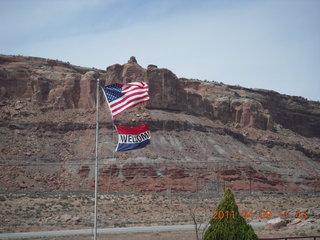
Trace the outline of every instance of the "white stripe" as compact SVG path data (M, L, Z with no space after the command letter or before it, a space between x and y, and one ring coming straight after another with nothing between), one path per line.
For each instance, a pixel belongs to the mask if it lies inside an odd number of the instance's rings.
M132 101L133 100L137 99L137 101L139 101L138 98L145 97L143 96L149 97L148 94L149 93L141 93L143 94L135 95L127 99L121 103L118 103L120 104L110 106L112 111L118 109L116 108L120 108L128 104L128 102Z
M133 82L131 83L127 83L121 87L124 89L128 89L126 88L133 86L140 87L144 87L148 85L146 84L145 84L142 82Z
M131 106L137 103L145 101L150 99L149 96L148 97L141 99L137 101L132 102L126 105L120 109L114 112L111 113L114 115L115 115L121 112Z
M147 89L148 91L148 87L144 87L144 88L137 86L131 86L122 90L122 93L126 93L134 90L141 89L145 89L146 90Z
M140 84L131 84L123 85L122 87L122 91L128 91L128 89L135 88L148 88L148 85L147 84L143 84L139 83Z
M129 137L127 137L127 141L125 142L124 140L123 142L121 136L128 136L132 136L133 139L135 135L136 136L136 140L139 135L141 138L141 141L137 142L132 142L132 144L139 143L141 143L147 140L150 140L151 138L150 134L150 130L148 130L143 132L142 132L138 134L119 134L118 137L118 142L121 143L125 143L125 144L129 143L128 138ZM147 138L142 139L144 137L140 136L145 133L149 133L148 134Z
M148 90L144 89L138 89L140 90L136 90L126 94L119 98L111 102L110 105L113 106L117 104L119 104L117 103L123 101L124 98L128 97L128 95L135 94L129 98L131 98L136 95L139 95L140 97L141 93L148 94Z

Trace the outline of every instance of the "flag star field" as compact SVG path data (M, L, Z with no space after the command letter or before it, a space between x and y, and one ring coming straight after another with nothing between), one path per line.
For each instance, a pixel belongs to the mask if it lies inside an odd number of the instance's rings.
M122 89L122 86L118 84L114 84L109 86L108 85L108 90L110 91L105 91L106 95L108 99L109 104L110 103L115 100L123 96L125 94L121 93Z

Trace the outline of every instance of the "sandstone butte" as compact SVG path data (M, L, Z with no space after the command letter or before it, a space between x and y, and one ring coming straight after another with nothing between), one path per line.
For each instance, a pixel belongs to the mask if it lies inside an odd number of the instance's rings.
M107 67L106 71L76 66L56 60L31 57L0 55L0 160L1 164L0 185L1 190L92 190L94 177L95 125L95 101L96 79L100 78L101 84L105 85L117 82L145 81L149 84L151 101L142 106L136 107L119 116L114 123L132 126L142 123L147 123L152 131L152 144L142 150L120 153L114 153L117 138L104 97L100 94L100 124L99 151L100 157L99 184L99 191L126 192L163 192L169 189L175 192L194 192L217 191L230 186L233 190L272 191L319 191L320 183L320 103L300 97L284 95L273 91L226 85L222 83L179 78L169 70L150 65L146 69L140 66L133 56L125 65L117 64Z

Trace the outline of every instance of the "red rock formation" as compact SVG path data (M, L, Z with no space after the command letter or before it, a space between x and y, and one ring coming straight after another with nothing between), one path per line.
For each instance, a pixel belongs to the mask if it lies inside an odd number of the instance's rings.
M205 116L213 120L220 120L225 123L230 122L238 123L243 127L247 126L271 131L274 127L274 120L287 128L306 136L320 136L319 128L320 122L320 118L319 103L307 101L300 97L292 97L284 95L271 91L246 89L241 87L229 86L214 83L212 84L198 81L178 79L170 70L157 68L155 65L149 65L147 70L138 65L136 59L123 65L116 64L107 68L107 82L117 82L146 81L150 87L150 95L152 100L148 103L147 107L151 109L159 109L169 111L176 111Z
M118 191L163 192L169 190L180 192L190 192L222 189L227 186L237 190L249 190L250 182L252 190L313 190L319 186L320 142L320 104L297 97L282 95L272 91L252 89L196 80L180 79L169 70L150 65L144 70L133 56L125 65L112 65L105 71L74 66L58 61L38 58L0 55L0 160L4 167L0 174L0 188L7 189L93 189L93 165L85 165L94 156L95 122L95 100L96 80L99 76L102 85L117 82L145 81L149 84L151 100L143 107L136 107L117 119L116 122L131 125L141 122L147 122L152 131L152 144L143 150L115 154L117 161L107 162L101 166L99 173L99 186L101 190ZM99 151L103 158L111 158L116 137L114 132L103 96L101 96L100 139ZM84 165L70 165L70 162L79 162ZM59 163L56 165L45 165L50 163Z

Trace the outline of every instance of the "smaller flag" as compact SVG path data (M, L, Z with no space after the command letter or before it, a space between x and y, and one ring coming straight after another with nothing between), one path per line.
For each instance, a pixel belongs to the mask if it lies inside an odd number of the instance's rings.
M133 107L141 103L146 102L150 99L148 93L149 89L147 84L144 82L133 82L131 83L117 83L103 87L102 88L106 99L109 105L110 110L113 118L125 110Z
M150 131L147 125L143 124L133 128L125 126L115 126L118 133L118 145L116 149L116 152L128 151L138 149L144 148L146 145L150 144Z

